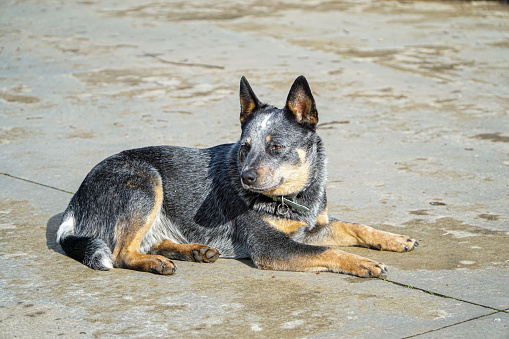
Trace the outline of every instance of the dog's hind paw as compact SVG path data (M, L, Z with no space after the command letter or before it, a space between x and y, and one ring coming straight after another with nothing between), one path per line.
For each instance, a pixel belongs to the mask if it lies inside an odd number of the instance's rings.
M216 261L219 258L220 254L218 250L214 248L205 245L197 249L193 249L192 252L193 257L194 261L199 262L211 263Z

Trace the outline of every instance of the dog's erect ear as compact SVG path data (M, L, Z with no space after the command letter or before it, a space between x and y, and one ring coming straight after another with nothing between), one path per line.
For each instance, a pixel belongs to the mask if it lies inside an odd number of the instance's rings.
M295 116L297 122L302 123L306 123L314 128L318 122L318 114L313 96L307 81L305 77L301 75L294 82L290 90L285 107Z
M248 82L246 78L243 76L240 81L240 103L241 107L240 120L241 124L244 124L250 114L260 105L259 101Z

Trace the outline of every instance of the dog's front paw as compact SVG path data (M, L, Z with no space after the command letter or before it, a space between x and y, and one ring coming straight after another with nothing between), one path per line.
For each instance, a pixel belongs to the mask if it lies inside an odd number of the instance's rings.
M164 275L170 275L174 274L177 268L175 264L172 261L165 257L152 255L154 256L149 257L145 263L148 267L147 271Z
M385 232L383 233L388 233L382 237L376 247L381 250L384 250L398 252L406 252L412 250L420 244L414 239L406 235L402 235Z
M329 249L322 254L323 258L330 262L328 264L332 271L336 272L349 274L364 278L377 277L387 272L387 269L384 264L361 256L349 253L336 249Z
M219 258L220 254L218 250L214 248L204 245L199 248L195 249L192 250L192 254L194 261L199 262L211 263L216 261Z
M351 272L347 272L360 277L367 278L375 278L380 276L388 271L384 264L366 258L362 258L354 267L353 265Z

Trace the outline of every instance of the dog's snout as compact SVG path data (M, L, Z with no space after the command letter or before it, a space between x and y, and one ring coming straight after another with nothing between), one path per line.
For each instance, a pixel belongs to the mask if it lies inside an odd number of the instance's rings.
M241 178L242 182L246 185L251 185L255 182L257 178L257 174L255 170L253 169L249 169L244 171L241 173Z

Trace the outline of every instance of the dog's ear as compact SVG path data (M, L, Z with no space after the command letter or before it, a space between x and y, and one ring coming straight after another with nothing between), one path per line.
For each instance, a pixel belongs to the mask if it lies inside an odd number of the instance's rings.
M286 107L295 117L297 122L307 124L311 127L314 128L318 122L318 114L313 96L312 95L309 85L305 77L301 75L294 82L287 97Z
M259 101L247 80L243 75L240 81L240 104L241 108L240 119L241 124L244 124L250 114L260 105L260 101Z

